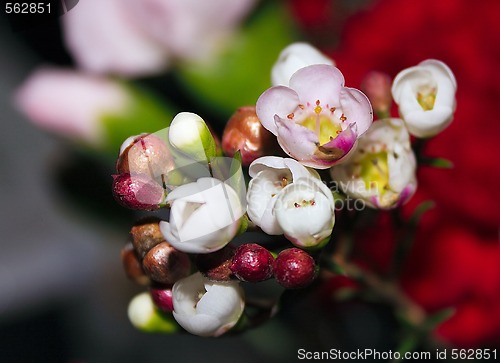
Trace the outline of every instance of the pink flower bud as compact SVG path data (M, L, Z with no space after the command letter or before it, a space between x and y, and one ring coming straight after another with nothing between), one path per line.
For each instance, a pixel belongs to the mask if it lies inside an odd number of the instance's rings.
M175 168L174 161L172 156L166 144L161 138L154 134L143 134L126 139L122 145L116 165L117 173L129 173L132 175L142 174L149 175L153 179L160 181L162 174L166 174Z
M232 261L230 268L238 279L249 282L258 282L266 280L272 277L273 272L272 267L274 260L274 258L268 250L257 244L245 244L238 247Z
M164 199L164 190L159 184L144 175L136 175L132 176L128 173L117 175L113 175L113 181L112 190L115 200L121 205L129 209L142 210L154 210L159 208Z
M240 107L232 116L229 120L225 128L222 139L222 147L225 154L232 157L239 149L241 153L243 165L247 166L256 159L264 155L269 153L274 149L278 150L279 148L273 135L263 127L258 118L254 106Z
M278 283L284 287L290 289L306 287L312 283L318 273L314 259L306 252L297 248L290 248L279 253L273 265L273 269L275 277Z
M161 310L169 313L173 311L172 291L171 288L152 287L150 290L150 294L153 301L156 306Z
M145 272L153 281L164 284L173 284L180 279L190 275L191 263L188 255L174 248L166 242L162 242L154 247L144 256L143 263L143 267Z
M362 83L361 87L368 97L375 112L382 118L387 116L391 106L392 100L391 90L392 82L391 78L385 73L376 71L372 71L367 74Z

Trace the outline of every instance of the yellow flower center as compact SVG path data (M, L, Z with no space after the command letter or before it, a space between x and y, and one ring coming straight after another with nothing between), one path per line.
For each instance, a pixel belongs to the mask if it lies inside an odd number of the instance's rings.
M333 118L334 116L335 108L325 109L320 106L320 101L316 100L316 105L313 109L314 113L311 113L300 122L301 125L316 133L318 137L320 145L324 145L337 137L342 131L341 122L335 122ZM344 122L347 118L342 114L339 121ZM293 120L294 114L290 114L289 118ZM299 109L304 109L304 105L299 105Z
M433 109L436 97L436 95L437 91L435 87L422 87L417 93L417 101L424 111L431 110Z
M379 195L383 195L388 190L389 186L388 155L386 151L382 151L377 153L369 153L359 162L360 170L360 176L365 183L366 190L376 190Z

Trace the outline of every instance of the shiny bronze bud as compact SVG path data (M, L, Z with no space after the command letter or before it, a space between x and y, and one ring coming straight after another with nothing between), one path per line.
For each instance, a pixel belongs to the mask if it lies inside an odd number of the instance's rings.
M210 253L197 255L196 261L196 265L198 269L204 276L213 281L231 281L234 277L230 268L236 247L230 244L229 244L217 251Z
M139 258L142 260L147 252L152 248L165 240L160 230L159 225L160 220L156 218L149 218L138 222L135 226L133 226L130 232L132 236L132 243Z
M138 284L147 286L151 282L149 278L145 273L142 267L142 265L132 245L133 244L128 243L121 251L121 256L124 269L127 277Z
M256 114L255 106L246 106L238 109L230 118L224 130L222 140L222 148L225 155L232 157L239 150L241 153L243 165L247 166L256 159L265 155L271 154L276 150L280 150L274 135L263 127Z
M191 263L188 255L176 249L166 242L162 242L151 249L144 257L142 264L145 273L154 281L159 283L168 285L173 284L178 280L187 276L190 274L191 267Z

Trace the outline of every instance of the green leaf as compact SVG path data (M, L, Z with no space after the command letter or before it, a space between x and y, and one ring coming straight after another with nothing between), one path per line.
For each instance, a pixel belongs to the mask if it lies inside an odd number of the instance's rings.
M443 158L423 158L421 161L422 164L430 166L437 168L451 169L455 166L453 164L450 160Z
M267 1L262 3L260 7L223 51L214 59L209 62L199 63L180 63L175 73L190 94L220 114L221 119L226 119L239 107L246 105L253 105L262 92L270 87L270 77L271 67L277 59L280 52L284 47L295 40L293 23L287 11L285 2L280 1Z
M176 112L173 106L161 101L152 93L148 90L139 87L130 83L122 83L131 96L132 102L126 110L119 114L105 114L101 118L105 131L106 138L103 147L104 151L112 154L117 155L120 147L124 140L131 136L137 135L146 132L151 133L156 132L169 126Z
M398 359L394 359L393 362L398 362L402 360L405 354L405 353L414 351L419 344L420 342L421 337L417 333L413 332L407 332L403 337L400 342L399 346L397 348L397 352L401 353L400 354L401 359L397 360Z
M424 324L424 327L430 330L431 330L437 327L437 326L451 318L455 313L456 309L452 307L441 310L433 315L428 316Z
M410 217L409 221L409 225L413 227L416 227L420 221L420 220L425 213L431 209L435 208L435 202L431 200L429 200L423 202L415 208L415 209Z
M321 267L325 268L329 271L339 275L347 276L346 272L341 266L336 263L330 258L323 258L321 261Z
M339 301L347 301L351 300L359 295L359 293L358 289L349 287L344 287L335 291L333 295L336 300Z

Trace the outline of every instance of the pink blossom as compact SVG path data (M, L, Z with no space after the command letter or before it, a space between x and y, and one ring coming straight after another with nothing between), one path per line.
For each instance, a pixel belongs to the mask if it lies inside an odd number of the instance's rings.
M256 108L257 114L264 127L277 136L277 140L285 152L306 166L321 169L326 169L342 161L354 147L359 136L368 130L373 120L373 114L371 105L367 97L359 90L352 88L344 87L344 77L338 68L330 65L316 64L299 69L290 79L289 86L275 86L264 92L258 99Z

